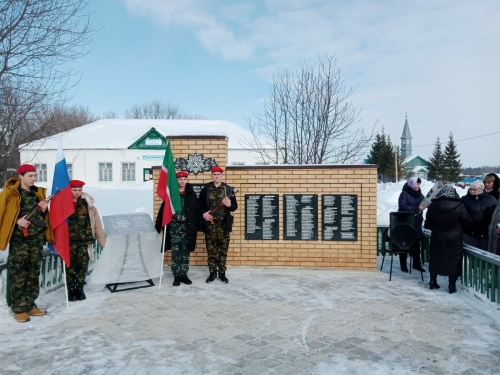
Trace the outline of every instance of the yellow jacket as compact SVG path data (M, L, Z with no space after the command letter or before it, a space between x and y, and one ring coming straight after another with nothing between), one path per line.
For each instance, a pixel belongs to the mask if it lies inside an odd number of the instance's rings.
M5 250L10 241L13 232L16 226L20 210L20 204L21 196L18 190L21 182L19 179L14 177L9 179L4 186L3 190L0 194L0 250ZM49 219L48 210L44 214L44 220L49 223L45 230L45 237L48 242L53 242L54 240L53 234ZM41 200L46 199L46 189L38 187L34 194Z

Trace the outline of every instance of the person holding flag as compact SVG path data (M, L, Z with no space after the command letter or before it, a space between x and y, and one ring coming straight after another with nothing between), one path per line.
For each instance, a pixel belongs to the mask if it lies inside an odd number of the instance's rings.
M67 218L75 212L66 161L63 152L61 136L59 136L59 141L57 153L52 188L52 193L55 197L51 200L50 209L50 220L54 233L54 244L49 244L49 248L60 256L63 261L64 279L66 285L66 267L70 267L70 256L69 233Z
M164 234L166 233L165 227L172 221L173 215L182 211L182 204L175 170L175 166L170 143L168 140L167 145L159 178L156 192L163 202L164 208L161 217L161 227L164 228ZM159 288L161 286L161 278L163 274L163 256L162 259ZM164 243L162 250L162 254L165 249L166 236L164 235Z
M89 259L93 261L93 255L92 244L95 237L100 247L105 247L106 240L101 221L97 210L94 205L95 199L87 193L82 192L82 188L86 182L79 180L71 180L70 183L73 204L75 209L73 214L69 216L68 221L70 248L70 265L67 269L67 279L68 301L81 301L86 299L83 288L85 284L85 279L87 274Z
M188 277L190 253L195 250L198 229L200 227L199 222L200 212L197 195L192 186L187 182L188 172L180 171L176 173L181 202L182 209L173 216L171 222L167 225L164 234L165 238L165 249L171 249L172 253L172 260L171 269L174 276L173 286L179 286L181 282L187 285L193 284ZM159 210L155 225L157 231L160 233L162 229L162 222L163 212L165 208L165 202L163 202Z
M10 283L10 293L14 318L19 322L25 322L30 320L30 316L41 316L46 314L47 310L38 308L35 302L39 295L39 279L43 246L48 241L54 241L52 229L48 220L48 203L46 199L46 189L35 186L36 176L36 167L32 164L22 164L17 169L18 177L10 178L6 183L3 190L0 194L0 250L5 250L9 244L8 262ZM27 216L33 211L35 212L28 221Z

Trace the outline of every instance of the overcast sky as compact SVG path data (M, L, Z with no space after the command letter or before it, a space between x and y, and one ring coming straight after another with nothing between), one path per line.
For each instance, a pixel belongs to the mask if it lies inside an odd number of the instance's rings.
M90 0L93 25L100 30L95 35L89 55L74 66L83 75L71 104L87 105L95 114L112 110L123 114L129 106L157 99L179 105L185 112L202 115L209 119L232 121L246 127L246 120L261 110L263 99L268 95L271 76L281 70L298 70L302 61L315 62L318 54L335 55L347 86L357 88L352 98L355 105L362 109L362 126L369 130L378 119L378 130L383 126L394 142L399 143L407 110L414 146L413 153L429 157L434 146L416 147L435 143L437 135L445 144L451 130L457 140L496 133L491 135L457 143L464 166L500 165L498 111L500 51L500 1L449 0L443 1L303 0L264 0L216 1L194 0Z

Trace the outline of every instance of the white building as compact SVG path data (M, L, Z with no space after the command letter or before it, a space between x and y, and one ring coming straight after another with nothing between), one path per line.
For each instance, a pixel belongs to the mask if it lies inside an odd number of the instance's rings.
M61 134L63 148L71 179L82 179L88 186L102 187L127 184L133 185L150 179L151 167L161 165L165 150L165 139L176 136L228 136L228 164L239 165L248 165L265 164L257 152L245 148L245 139L249 140L253 137L250 131L234 123L226 121L196 120L148 120L106 119L82 126ZM21 163L31 162L37 166L37 185L44 187L51 187L58 143L58 134L20 146Z

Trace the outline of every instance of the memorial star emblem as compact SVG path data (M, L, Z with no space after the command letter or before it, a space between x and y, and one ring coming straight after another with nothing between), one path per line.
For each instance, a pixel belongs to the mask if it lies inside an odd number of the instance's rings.
M187 164L187 169L192 172L196 174L203 171L204 170L204 166L203 155L199 154L190 154L188 155Z

